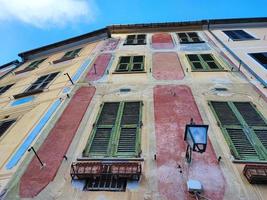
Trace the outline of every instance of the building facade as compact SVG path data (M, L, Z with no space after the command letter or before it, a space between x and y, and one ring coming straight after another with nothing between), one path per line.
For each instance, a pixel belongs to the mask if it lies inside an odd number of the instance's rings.
M262 18L250 19L207 20L192 22L124 25L116 25L19 54L23 62L14 61L0 67L0 118L0 193L2 199L21 199L25 198L46 199L159 199L165 200L184 199L265 199L267 195L267 163L267 34L267 18ZM185 141L185 127L192 122L197 125L208 125L207 149L204 153L193 152L191 162L187 162L187 141ZM198 193L189 191L193 186Z

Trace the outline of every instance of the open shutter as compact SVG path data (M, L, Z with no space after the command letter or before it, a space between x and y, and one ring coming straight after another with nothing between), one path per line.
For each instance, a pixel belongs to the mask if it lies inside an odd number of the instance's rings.
M124 104L122 116L121 120L121 124L118 143L117 150L117 154L118 156L122 155L129 156L136 156L139 152L139 135L140 129L139 131L140 125L140 114L141 102L125 102Z
M96 124L93 131L93 138L88 152L85 152L85 156L88 156L88 153L91 155L97 155L108 156L109 154L111 140L115 125L119 107L120 103L118 102L107 102L109 103L104 103Z

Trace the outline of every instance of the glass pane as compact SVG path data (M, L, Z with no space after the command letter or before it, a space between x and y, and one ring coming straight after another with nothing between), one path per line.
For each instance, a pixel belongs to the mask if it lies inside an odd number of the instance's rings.
M133 59L134 64L136 62L142 63L143 61L143 56L134 56Z
M119 64L118 71L128 71L128 64Z
M187 55L190 61L199 61L199 59L197 55L193 54L188 54L190 55Z
M205 61L213 61L214 60L212 56L209 54L201 54L202 59Z
M193 63L194 68L199 69L203 69L203 67L200 62L193 62L192 65Z
M129 63L130 61L130 56L122 56L120 59L120 63Z
M207 63L209 67L209 68L214 69L219 69L219 68L215 62L207 62Z

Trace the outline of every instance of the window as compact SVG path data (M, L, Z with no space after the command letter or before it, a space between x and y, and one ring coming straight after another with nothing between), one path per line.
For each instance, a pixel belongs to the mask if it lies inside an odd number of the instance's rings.
M81 50L83 48L77 48L79 49L72 50L65 53L62 58L61 58L57 60L53 61L53 64L55 64L65 61L70 60L75 58Z
M9 88L10 88L15 84L11 84L9 85L8 85L0 87L0 95L1 95L6 92Z
M267 160L267 122L265 118L261 115L254 105L249 102L220 102L212 101L210 103L211 107L215 114L217 120L221 128L223 133L232 153L236 160L252 161Z
M42 59L38 60L37 60L30 63L28 66L21 70L15 72L15 74L19 74L29 71L33 70L38 67L41 63L45 61L47 58Z
M0 138L7 130L7 129L17 120L13 119L12 120L8 120L0 121Z
M128 35L125 41L124 45L145 45L146 43L146 35L144 34L141 34L137 35Z
M84 190L89 191L120 191L122 192L126 190L127 183L127 179L125 178L117 178L116 175L100 175L102 176L98 176L95 178L90 178L86 179L86 184L84 188Z
M13 96L15 99L23 97L28 96L39 93L43 92L43 91L48 84L59 74L59 72L55 72L55 73L48 74L40 77L33 83L32 82L31 86L22 93L18 94Z
M242 30L225 30L227 31L223 31L228 37L235 41L238 40L246 40L255 39L255 38L246 32Z
M196 32L185 32L183 33L177 33L178 37L179 40L181 44L192 43L203 43L205 42L201 40L201 39Z
M38 67L41 63L47 59L48 58L43 58L45 59L38 60L30 63L25 69L34 69Z
M118 72L123 72L121 73L130 72L140 72L144 71L144 56L122 56L121 58L120 56L119 62L115 71Z
M262 52L264 53L250 53L249 55L262 65L266 70L267 68L267 52Z
M214 58L213 55L209 54L187 54L186 56L192 68L192 71L220 71L224 70L220 65Z
M87 156L114 157L138 157L141 151L140 144L141 115L142 102L106 102L101 106L100 113L95 123L89 140L83 153L83 156L89 157Z

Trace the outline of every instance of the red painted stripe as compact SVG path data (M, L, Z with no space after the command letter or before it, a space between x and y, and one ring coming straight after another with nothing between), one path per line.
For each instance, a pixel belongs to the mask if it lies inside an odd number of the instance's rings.
M156 86L154 89L154 101L155 119L157 154L157 165L158 185L160 194L163 198L162 199L174 200L181 199L191 199L187 189L186 183L189 178L198 180L202 183L204 190L204 195L210 199L214 199L218 200L223 199L226 184L221 170L217 162L217 159L213 148L209 140L208 143L206 153L200 154L194 152L192 158L192 162L189 166L185 161L186 144L184 140L184 133L185 125L190 122L191 117L197 123L203 123L196 104L190 89L186 86L165 85L167 86ZM179 164L181 167L181 174L178 166Z
M63 159L63 157L66 153L69 147L83 117L88 107L95 92L95 88L91 87L81 87L75 94L66 108L58 121L40 148L37 153L41 159L46 165L44 168L40 169L40 164L36 157L31 161L27 169L23 175L21 179L20 186L20 197L25 198L33 197L37 195L42 190L54 179Z
M86 76L86 79L90 81L94 81L99 79L103 76L106 69L107 68L112 56L113 55L109 53L105 53L100 55L96 58L96 59L93 65L92 65L90 70ZM94 67L95 64L95 69Z
M174 52L162 53L164 52L160 52L158 53L154 53L153 56L152 60L153 64L153 77L158 80L180 80L184 78L184 74L183 69L179 60L178 55Z
M169 49L174 47L173 41L171 35L167 33L155 33L157 34L153 34L152 39L152 47L156 49Z

